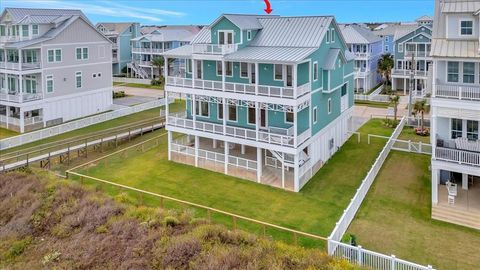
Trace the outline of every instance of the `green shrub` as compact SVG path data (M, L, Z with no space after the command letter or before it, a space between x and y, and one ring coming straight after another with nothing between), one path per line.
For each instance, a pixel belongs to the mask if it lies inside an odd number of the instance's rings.
M115 91L117 92L113 92L113 97L114 99L119 98L121 98L126 97L126 93L123 91Z
M12 259L22 254L25 250L32 242L32 238L29 236L26 237L26 238L13 242L11 246L8 250L5 257L7 258L5 259Z
M164 222L165 226L172 227L174 227L180 224L180 222L176 217L168 216L164 218Z

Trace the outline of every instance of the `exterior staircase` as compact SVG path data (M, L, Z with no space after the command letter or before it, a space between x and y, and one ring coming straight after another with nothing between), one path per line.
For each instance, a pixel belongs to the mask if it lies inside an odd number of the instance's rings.
M133 72L141 78L144 79L148 79L148 75L147 72L136 63L134 62L130 63L129 62L128 66Z
M480 229L480 212L472 211L467 211L443 205L437 205L432 207L432 218L435 219L451 223L476 229Z
M262 183L274 186L281 187L281 175L280 177L270 168L265 166L263 168L261 180Z

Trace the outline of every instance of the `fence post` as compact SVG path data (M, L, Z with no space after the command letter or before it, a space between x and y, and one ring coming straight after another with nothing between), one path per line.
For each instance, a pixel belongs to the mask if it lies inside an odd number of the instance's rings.
M370 134L368 134L367 138L368 136L368 144L370 144Z
M362 246L360 245L359 244L357 251L358 251L357 254L357 263L360 265L364 264L363 263L363 258L362 260L363 254Z
M428 265L427 268L429 269L433 269L432 265Z
M395 270L396 262L396 257L395 255L391 255L391 270Z
M411 140L409 140L408 143L408 151L411 152Z
M419 145L419 153L420 153L424 152L422 150L422 144L423 144L420 140Z

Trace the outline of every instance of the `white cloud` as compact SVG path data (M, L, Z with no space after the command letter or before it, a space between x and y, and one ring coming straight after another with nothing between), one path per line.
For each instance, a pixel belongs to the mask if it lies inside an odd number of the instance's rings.
M84 13L94 15L101 15L111 17L116 17L128 19L144 20L150 22L160 22L166 20L158 15L170 17L178 17L185 16L185 13L160 9L156 9L140 8L118 3L111 1L100 1L90 2L93 4L89 4L73 1L49 0L24 0L20 1L16 0L1 0L5 6L25 7L34 8L54 8L77 9L81 9ZM131 3L136 3L132 1Z

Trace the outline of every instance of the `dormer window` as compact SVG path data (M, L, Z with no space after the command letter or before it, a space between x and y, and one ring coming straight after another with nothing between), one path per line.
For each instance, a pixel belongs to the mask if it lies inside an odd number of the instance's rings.
M463 20L465 21L460 21L460 35L463 36L469 36L473 35L473 21L471 20Z
M39 33L38 25L32 25L32 35L38 35Z
M6 35L5 26L6 25L0 25L0 36L5 36Z
M218 41L219 44L233 44L233 31L219 31L218 34L219 34Z
M28 37L29 35L28 25L22 25L22 36L24 37Z
M251 30L248 30L247 33L247 40L250 41L252 37L252 33Z

